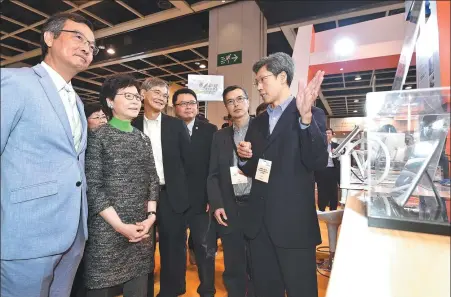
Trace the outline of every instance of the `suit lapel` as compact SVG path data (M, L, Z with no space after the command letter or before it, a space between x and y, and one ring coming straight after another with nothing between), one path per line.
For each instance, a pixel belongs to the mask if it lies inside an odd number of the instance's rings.
M196 118L192 129L191 139L191 143L195 142L201 135L200 135L202 130L199 122Z
M76 102L80 117L80 119L82 126L82 136L80 145L80 149L79 153L83 151L86 147L87 141L87 120L84 111L83 103L82 102L77 93L76 95Z
M168 139L169 133L171 133L168 120L166 115L162 113L161 116L161 144L162 150L163 164L167 164L167 162L165 162L165 149L167 148L169 149Z
M227 157L228 162L230 166L233 166L233 157L234 153L233 140L233 126L225 128L227 133L225 133L225 137L223 143L224 148L224 153Z
M39 81L43 87L43 88L47 95L47 97L61 122L72 147L75 153L75 147L71 129L70 125L64 106L53 82L50 76L44 68L39 64L35 66L34 65L33 70L40 76Z
M268 147L272 143L280 136L283 131L285 131L292 122L293 117L293 113L297 112L296 105L294 100L292 100L288 105L282 114L272 132L269 138L269 141L267 145ZM269 120L268 118L267 124L269 130Z

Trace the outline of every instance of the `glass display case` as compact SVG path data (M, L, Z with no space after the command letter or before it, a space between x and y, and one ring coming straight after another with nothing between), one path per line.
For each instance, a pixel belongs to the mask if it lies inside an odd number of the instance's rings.
M450 231L450 188L434 182L439 161L444 156L445 142L449 132L450 118L446 103L450 101L450 88L436 88L385 92L376 92L367 94L366 105L367 120L366 124L368 164L366 167L368 179L367 213L370 226L427 233L449 235Z

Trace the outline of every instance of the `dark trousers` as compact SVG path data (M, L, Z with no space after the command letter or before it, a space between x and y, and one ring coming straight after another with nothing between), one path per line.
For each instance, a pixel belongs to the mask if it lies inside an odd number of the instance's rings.
M190 238L192 238L192 245L196 260L200 282L200 284L197 291L201 297L213 297L215 293L215 255L217 250L217 246L215 224L210 219L209 214L205 212L196 214L192 214L188 211L186 217L190 231Z
M223 273L223 278L224 284L228 293L228 297L243 297L245 296L250 297L254 296L254 292L251 280L249 265L248 249L247 242L244 237L244 234L239 230L234 230L229 233L221 235L221 240L223 248L224 262L225 269Z
M291 248L283 248L275 246L269 237L266 226L263 225L259 233L255 238L249 241L252 269L253 282L255 289L255 295L259 297L284 297L286 292L288 297L317 297L316 254L315 247L303 249Z
M338 205L338 194L339 174L338 168L332 167L327 167L323 169L315 172L315 182L317 183L318 197L318 209L321 211L325 211L326 206L329 206L329 210L336 210Z
M123 289L123 297L147 297L147 282L148 278L147 274L134 278L127 282L122 285ZM117 287L109 287L111 288L106 288L90 290L87 291L87 297L113 297L117 296L119 291Z
M184 294L186 290L186 282L185 278L186 272L186 218L184 214L175 212L170 204L166 190L160 191L160 197L157 209L160 259L161 266L160 273L160 290L159 297L175 297ZM149 287L153 282L153 276L149 276Z

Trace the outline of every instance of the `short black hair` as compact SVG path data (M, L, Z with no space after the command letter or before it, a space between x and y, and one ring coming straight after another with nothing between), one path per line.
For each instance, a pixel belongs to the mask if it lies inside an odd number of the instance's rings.
M335 134L332 128L326 128L325 131L328 132L326 131L331 131L333 136Z
M99 100L105 114L110 120L113 116L112 111L108 106L107 101L107 97L113 101L118 91L119 90L124 88L133 86L136 87L139 93L140 88L140 84L132 75L126 74L116 74L106 78L101 88L100 93Z
M174 107L177 101L178 96L184 94L189 94L193 96L197 103L197 97L196 93L192 90L188 88L180 88L182 89L179 89L173 94L172 99L172 101Z
M44 35L47 31L53 33L55 39L58 38L61 33L67 20L70 20L77 23L81 23L86 25L94 32L94 28L91 22L84 17L78 14L72 13L58 13L53 15L49 18L47 20L44 24L41 31L40 41L41 49L41 57L43 61L48 53L48 47L44 39Z
M230 92L234 91L234 90L238 89L242 90L246 97L247 99L248 97L248 95L245 89L241 87L236 85L231 85L233 86L227 86L229 87L225 88L222 95L224 104L226 104L226 95Z
M256 112L257 117L258 115L266 110L268 105L267 103L262 103L257 107Z
M86 118L88 118L94 113L99 111L103 111L102 105L99 103L88 103L84 105L84 110Z

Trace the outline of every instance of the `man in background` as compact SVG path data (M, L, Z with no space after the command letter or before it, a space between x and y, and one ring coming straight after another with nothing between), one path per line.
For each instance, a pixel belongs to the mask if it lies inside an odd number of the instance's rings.
M187 177L188 194L190 207L186 214L187 221L190 231L190 235L197 265L200 284L197 291L201 297L214 297L215 291L215 268L216 236L214 224L210 224L209 217L209 209L206 186L209 166L211 146L213 135L217 130L217 127L205 121L202 121L197 118L198 110L198 105L196 93L192 90L187 88L176 90L172 98L176 116L184 122L188 130L191 140L190 145L189 156L185 163L185 170Z

